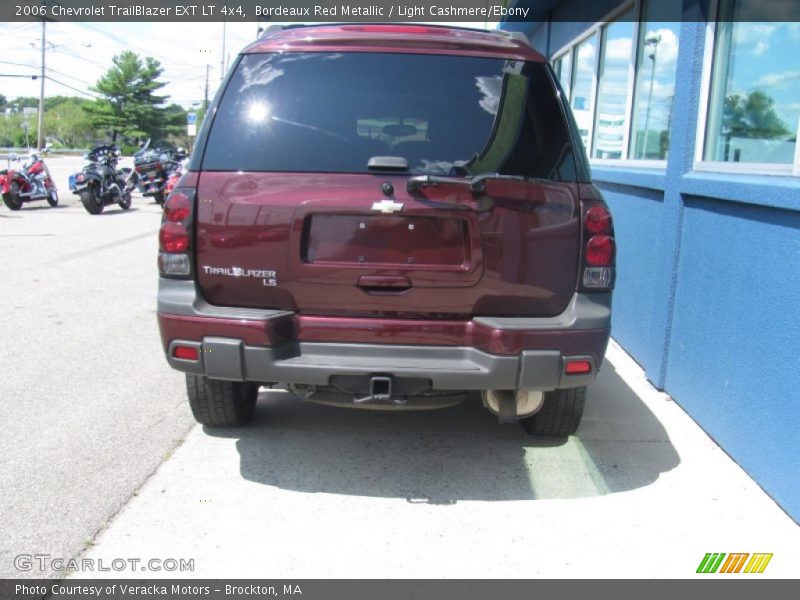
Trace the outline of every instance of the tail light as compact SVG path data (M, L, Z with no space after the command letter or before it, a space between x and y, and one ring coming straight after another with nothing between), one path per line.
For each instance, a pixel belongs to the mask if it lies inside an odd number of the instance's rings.
M611 289L614 283L616 246L614 236L612 217L606 205L597 193L592 199L583 202L583 252L581 276L581 283L583 288L594 291Z
M158 262L160 275L169 278L190 278L192 274L191 244L192 238L192 218L195 190L191 188L177 188L169 197L164 205L161 226L159 232L159 255Z
M608 235L596 235L589 238L586 247L586 253L585 257L588 264L592 266L609 266L613 261L615 249L614 238Z

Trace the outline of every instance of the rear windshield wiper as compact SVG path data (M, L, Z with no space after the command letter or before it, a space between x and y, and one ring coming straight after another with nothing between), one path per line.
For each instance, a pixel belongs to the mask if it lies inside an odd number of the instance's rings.
M485 173L471 177L460 178L430 175L423 175L411 177L407 181L407 189L408 193L413 194L418 193L423 187L432 187L442 185L452 185L467 186L472 193L481 193L485 191L487 180L501 180L525 182L530 182L535 180L522 176L510 175L506 175L495 173Z

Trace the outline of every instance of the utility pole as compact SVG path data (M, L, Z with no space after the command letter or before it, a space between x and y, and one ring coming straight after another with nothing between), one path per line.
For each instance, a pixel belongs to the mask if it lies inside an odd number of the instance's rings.
M221 70L220 79L221 83L224 79L226 68L226 20L223 20L223 26L222 47Z
M647 38L645 41L645 46L653 46L653 51L647 55L652 61L652 66L645 120L645 130L643 146L642 158L647 158L648 145L649 141L649 126L650 114L654 81L654 76L656 65L657 49L662 37L657 34Z
M209 80L209 75L210 65L207 63L206 68L205 88L204 99L203 110L205 115L206 110L207 112L209 101L208 103Z
M40 92L38 114L37 147L39 151L43 146L43 142L44 138L43 133L44 102L45 84L45 67L46 33L46 22L43 18L42 23L41 46L41 59Z

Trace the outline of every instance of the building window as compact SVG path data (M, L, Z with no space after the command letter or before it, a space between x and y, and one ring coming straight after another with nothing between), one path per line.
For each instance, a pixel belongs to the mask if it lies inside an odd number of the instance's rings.
M637 67L630 152L630 158L635 159L666 160L669 144L669 133L675 85L678 51L679 23L655 22L647 20L640 24L637 47ZM651 7L648 2L644 9Z
M666 10L654 0L636 0L607 22L602 22L589 29L587 37L581 37L555 56L553 67L568 97L583 141L592 159L623 159L666 160L669 144L669 132L675 84L680 23L658 21L656 15L677 14L674 10ZM598 40L601 44L601 55L597 56Z
M597 158L609 158L618 159L623 157L626 137L629 77L634 34L633 9L629 9L617 21L603 28L602 35L603 42L599 68L597 106L595 121L592 157Z
M568 101L570 100L571 80L571 53L567 52L559 58L553 64L556 76L557 76Z
M716 27L714 53L704 152L705 161L786 165L798 162L797 140L800 129L800 70L797 57L800 50L800 26L796 23L768 23L738 22L737 16L741 10L753 10L753 0L734 0L721 2L719 21Z
M571 106L584 146L588 149L592 122L596 56L596 35L593 35L576 46L574 53L574 61L571 80L572 79Z

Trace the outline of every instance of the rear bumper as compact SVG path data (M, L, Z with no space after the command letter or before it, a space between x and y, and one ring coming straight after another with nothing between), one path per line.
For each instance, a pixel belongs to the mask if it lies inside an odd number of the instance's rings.
M460 321L312 317L291 312L220 307L207 304L197 292L193 281L160 279L157 313L163 345L170 365L178 370L224 380L326 385L336 376L390 375L396 378L427 379L434 390L472 390L505 389L549 390L587 385L594 379L602 362L610 332L610 294L577 294L562 315L550 318L478 318ZM586 360L593 366L588 374L565 374L566 359ZM175 346L191 347L198 350L198 361L173 357Z

